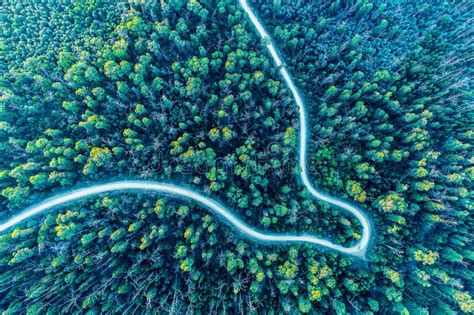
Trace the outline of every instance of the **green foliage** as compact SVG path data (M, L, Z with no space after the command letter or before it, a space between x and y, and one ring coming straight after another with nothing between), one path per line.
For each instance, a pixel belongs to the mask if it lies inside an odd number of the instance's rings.
M472 164L473 123L469 49L473 39L469 30L472 4L465 1L454 4L437 1L322 1L250 1L270 33L308 107L310 127L308 157L310 175L317 186L358 203L370 216L377 231L365 266L358 260L309 246L288 247L262 246L246 241L198 205L169 197L122 193L88 199L20 225L0 236L0 309L6 313L206 313L427 314L473 313L471 264L474 256L471 245L474 171ZM123 177L171 181L200 189L235 210L248 224L273 232L311 233L349 247L361 238L361 228L353 218L312 199L296 179L299 139L298 110L280 74L258 36L236 1L171 0L167 1L62 1L9 2L2 4L0 24L0 217L7 218L53 191Z

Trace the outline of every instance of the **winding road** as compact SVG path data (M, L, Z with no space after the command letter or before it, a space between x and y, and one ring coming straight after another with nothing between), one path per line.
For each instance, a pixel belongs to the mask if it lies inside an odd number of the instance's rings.
M281 234L276 234L260 232L248 225L230 210L214 200L194 190L171 184L151 181L117 181L69 191L52 197L26 209L22 213L11 218L0 225L0 233L5 231L30 218L53 208L70 202L105 193L123 191L137 191L163 193L193 200L207 208L224 219L224 221L250 239L263 243L307 243L314 244L334 250L338 252L355 256L364 257L370 242L372 231L368 218L362 210L351 204L318 191L310 182L307 167L307 154L308 124L305 106L299 94L270 37L249 5L246 0L239 0L241 6L247 14L263 40L282 76L293 96L299 108L300 122L299 160L302 182L313 196L318 199L345 210L355 216L362 226L362 235L359 241L351 247L346 247L333 243L328 240L309 235Z

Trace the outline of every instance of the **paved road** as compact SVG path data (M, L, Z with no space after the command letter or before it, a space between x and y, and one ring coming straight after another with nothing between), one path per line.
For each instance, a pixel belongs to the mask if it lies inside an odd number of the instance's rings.
M0 225L0 233L5 231L36 215L70 202L105 193L121 191L135 191L163 193L182 198L191 199L202 205L221 217L227 223L248 238L258 242L268 243L309 243L319 245L339 252L356 256L364 257L369 243L372 231L369 221L363 211L351 204L323 193L316 189L310 182L307 169L307 145L308 131L305 105L280 57L273 44L270 37L246 0L239 0L240 4L249 17L261 37L265 40L265 44L270 53L284 80L288 86L299 108L300 120L300 137L299 160L301 171L300 175L304 184L314 197L343 209L354 215L362 225L363 231L361 239L354 245L350 247L346 247L333 243L328 240L315 237L310 235L278 234L260 232L245 223L232 211L211 198L207 197L195 190L171 184L151 181L118 181L90 186L85 188L72 190L41 202L26 209L20 214L13 217Z

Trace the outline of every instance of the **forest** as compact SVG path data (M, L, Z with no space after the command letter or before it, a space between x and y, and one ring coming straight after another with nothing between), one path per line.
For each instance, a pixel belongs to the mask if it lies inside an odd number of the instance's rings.
M473 249L474 165L473 75L472 1L364 0L253 0L248 2L264 23L306 103L310 122L309 169L315 186L360 206L369 216L375 229L366 258L353 257L308 244L268 245L249 241L197 203L169 195L129 192L105 194L75 202L26 221L0 235L0 313L5 314L193 313L284 314L474 314ZM63 1L33 0L0 3L0 224L31 205L64 190L117 179L138 179L177 183L185 187L194 187L229 206L244 221L262 231L310 233L348 247L361 238L361 224L352 216L313 198L298 178L299 115L293 97L255 29L237 0L181 0L141 1L83 0Z

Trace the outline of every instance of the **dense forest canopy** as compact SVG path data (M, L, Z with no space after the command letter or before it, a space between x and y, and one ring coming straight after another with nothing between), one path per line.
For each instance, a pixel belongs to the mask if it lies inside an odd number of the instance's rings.
M473 189L472 33L470 24L474 7L471 1L267 0L250 3L265 24L307 104L311 126L309 152L311 177L318 187L358 204L368 213L377 229L365 261L308 245L268 246L248 241L196 203L166 195L135 193L108 194L71 204L22 224L0 236L0 311L6 313L189 313L275 313L450 314L474 312L472 260ZM0 223L53 193L80 186L122 178L158 180L197 188L235 210L247 223L264 231L310 233L349 247L361 237L361 226L355 218L312 198L298 179L298 108L259 36L236 0L88 1L63 2L39 0L1 3L0 12Z

